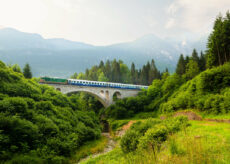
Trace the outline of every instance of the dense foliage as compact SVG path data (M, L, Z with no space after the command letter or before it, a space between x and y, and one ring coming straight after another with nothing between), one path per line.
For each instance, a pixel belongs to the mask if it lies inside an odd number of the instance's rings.
M138 149L149 149L155 151L157 151L160 147L162 142L163 142L167 139L168 135L176 132L184 128L188 125L188 119L185 117L178 117L174 118L161 121L159 120L149 119L144 122L138 121L140 122L135 123L126 133L122 138L120 143L122 151L125 153L127 153L135 151Z
M230 86L230 62L224 65L213 69L209 69L203 72L197 76L180 87L180 89L174 92L172 96L169 98L167 102L161 105L161 110L164 112L171 112L176 110L190 108L194 108L211 113L219 114L220 113L228 113L230 110Z
M94 112L91 112L86 110L82 111L81 104L75 102L76 99L67 97L54 89L45 85L40 85L34 80L25 79L22 73L14 72L12 68L7 67L4 63L0 62L0 157L1 161L8 161L22 163L62 163L69 157L86 141L100 137L100 130L99 121Z

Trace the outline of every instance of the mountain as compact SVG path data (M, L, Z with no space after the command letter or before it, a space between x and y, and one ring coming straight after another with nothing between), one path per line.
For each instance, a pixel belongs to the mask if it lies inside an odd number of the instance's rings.
M15 50L15 49L19 50L32 49L36 49L61 50L80 49L84 49L93 47L92 45L86 44L84 43L71 41L60 38L50 39L44 39L41 35L37 34L33 34L29 33L21 32L12 28L3 28L5 29L0 29L0 50Z
M152 34L146 35L131 42L115 44L107 46L95 46L79 42L71 41L60 38L50 39L44 39L41 35L22 32L11 28L6 28L4 29L0 29L0 60L10 64L18 63L22 68L27 61L31 65L34 76L45 76L43 75L51 76L68 77L75 72L80 72L100 62L100 60L108 60L119 59L123 60L126 64L131 65L131 61L135 63L137 67L140 67L149 60L154 59L158 68L163 71L167 67L172 72L174 71L178 58L181 53L190 54L193 48L197 48L199 51L205 49L205 39L201 39L196 41L177 41L173 38L169 39L161 39Z

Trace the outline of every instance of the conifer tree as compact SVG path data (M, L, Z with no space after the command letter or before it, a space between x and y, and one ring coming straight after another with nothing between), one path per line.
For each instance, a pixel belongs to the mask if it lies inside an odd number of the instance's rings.
M132 61L131 68L131 82L134 84L136 84L136 74L135 65Z
M183 75L185 72L186 68L184 67L186 67L186 63L184 59L183 54L181 54L177 64L176 71L177 74L179 75Z
M204 71L206 68L206 61L205 56L201 50L199 62L199 65L200 71Z
M104 66L104 62L102 61L100 61L99 67L101 70Z
M196 49L193 49L192 55L192 59L199 64L199 57L197 52Z
M32 74L30 66L28 63L26 63L24 68L23 69L23 73L24 77L29 79L32 78Z

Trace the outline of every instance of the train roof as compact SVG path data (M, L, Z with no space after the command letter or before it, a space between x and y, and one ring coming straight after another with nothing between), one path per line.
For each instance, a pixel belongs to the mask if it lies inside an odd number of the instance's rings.
M113 84L118 85L116 84L123 85L127 85L125 86L129 85L143 87L147 87L149 86L140 85L132 84L128 84L120 83L110 82L96 81L89 80L75 79L69 79L57 77L52 77L44 76L40 78L45 78L60 79L70 80L77 81L82 81L89 82L102 83L109 84Z
M90 82L103 83L115 84L126 85L140 86L145 87L149 87L147 86L142 85L128 84L120 83L110 82L96 81L88 80L74 79L68 79L66 80L80 81Z

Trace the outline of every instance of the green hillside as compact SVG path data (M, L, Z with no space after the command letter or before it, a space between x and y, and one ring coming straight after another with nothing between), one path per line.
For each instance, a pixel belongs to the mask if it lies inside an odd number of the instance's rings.
M71 99L50 87L38 84L36 80L31 80L25 79L21 73L14 72L11 68L7 67L4 63L0 62L0 156L1 162L20 163L65 163L70 156L84 143L87 141L99 138L101 132L98 119L94 113L95 112L82 111L81 103L80 105L76 99Z

